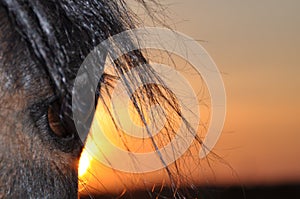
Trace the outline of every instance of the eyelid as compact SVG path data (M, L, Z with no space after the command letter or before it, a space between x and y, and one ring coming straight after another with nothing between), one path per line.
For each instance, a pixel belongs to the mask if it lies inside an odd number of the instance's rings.
M30 114L31 117L36 124L38 120L39 120L44 116L50 104L52 104L57 98L54 96L52 96L50 97L35 103L29 106L27 109Z

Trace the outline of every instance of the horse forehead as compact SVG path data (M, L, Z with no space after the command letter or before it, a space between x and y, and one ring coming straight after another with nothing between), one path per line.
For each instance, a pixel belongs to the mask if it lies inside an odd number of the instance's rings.
M17 63L11 62L8 64L3 64L0 57L0 109L2 113L8 110L19 111L26 109L29 105L40 101L53 95L53 90L50 84L49 78L42 69L39 70L29 62L26 63L26 59L21 63Z

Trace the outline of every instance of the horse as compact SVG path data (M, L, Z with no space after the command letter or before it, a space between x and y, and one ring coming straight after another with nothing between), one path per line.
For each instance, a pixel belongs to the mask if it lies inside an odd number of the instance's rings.
M81 64L90 51L94 49L97 45L111 36L135 28L138 23L134 15L123 0L113 0L109 1L101 0L56 0L0 0L0 123L1 127L0 140L0 198L78 198L78 164L81 152L84 144L77 133L72 114L72 109L81 110L83 105L72 106L72 89L76 76ZM114 67L118 74L123 74L131 68L140 64L147 64L147 59L140 50L135 50L115 62ZM130 98L135 104L147 97L146 103L158 102L162 98L167 99L172 108L180 115L172 96L160 91L158 87L150 86L146 88L147 92L143 92ZM158 80L150 67L141 67L137 75ZM156 1L135 0L150 12L149 5ZM100 87L109 76L104 73L99 82ZM101 92L94 93L95 99L101 98ZM128 82L133 82L134 77L125 77ZM143 117L143 112L139 112L140 116ZM111 41L117 44L121 41ZM97 103L89 106L97 106ZM166 166L168 173L172 175Z

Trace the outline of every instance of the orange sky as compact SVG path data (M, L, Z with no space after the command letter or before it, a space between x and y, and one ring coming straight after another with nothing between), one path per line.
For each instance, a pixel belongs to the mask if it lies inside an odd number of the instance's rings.
M223 76L227 94L227 116L223 134L216 147L215 151L227 160L245 182L278 182L286 180L295 180L300 181L300 94L300 61L298 53L300 52L300 16L298 10L300 6L300 2L296 0L279 1L281 0L241 1L236 0L222 1L187 0L183 1L175 0L169 0L171 13L175 16L172 20L178 30L182 31L196 39L208 41L201 43L211 55L221 71L225 73Z
M206 40L200 43L212 57L222 72L227 95L227 114L224 129L220 139L213 150L233 168L241 182L247 184L278 183L300 181L300 92L300 60L299 56L300 48L300 17L299 13L300 1L294 0L283 1L279 0L245 1L231 0L225 1L183 0L170 0L161 2L168 4L170 19L166 22L176 29L198 40ZM237 183L237 178L217 160L213 160L213 169L216 176L212 176L210 171L206 171L207 167L199 168L201 175L195 176L193 180L203 182L207 180L212 183L222 184L227 183ZM108 169L98 165L93 167L93 174L98 175L102 185L97 187L104 191L103 186L109 189L113 187L122 190L122 186ZM141 177L129 180L128 174L126 183L130 188L132 180L134 185L144 182L148 182L147 186L151 186L151 182L163 180L155 175L149 175L145 178Z

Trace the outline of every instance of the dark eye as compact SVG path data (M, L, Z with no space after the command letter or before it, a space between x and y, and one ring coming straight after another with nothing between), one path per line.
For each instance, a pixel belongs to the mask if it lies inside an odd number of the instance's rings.
M55 100L50 104L48 108L47 115L49 126L54 135L60 138L69 138L73 137L74 133L73 130L74 132L73 126L69 120L68 117L65 116L65 111L62 106L59 102L59 100Z

